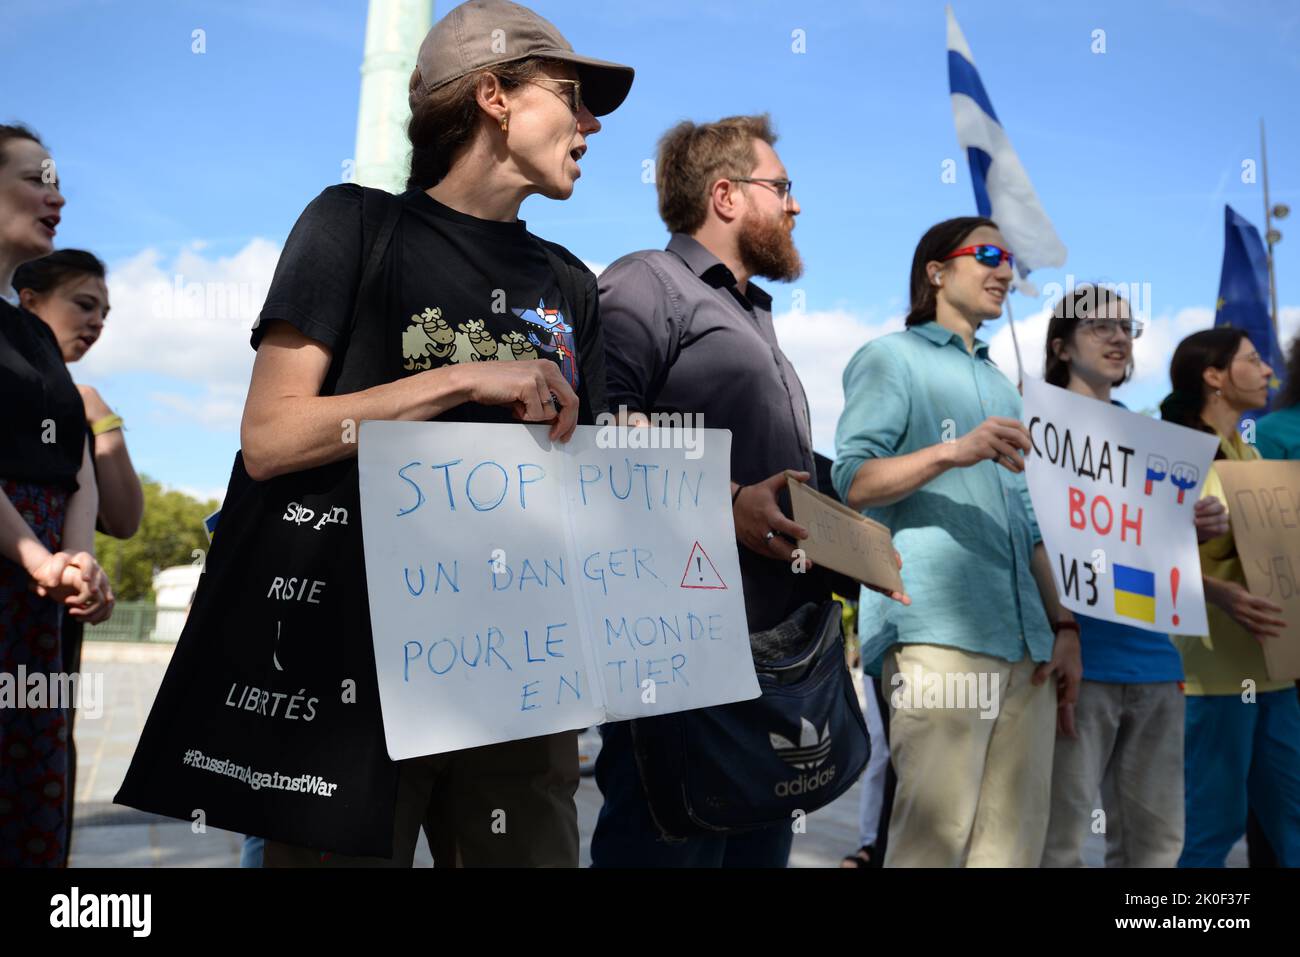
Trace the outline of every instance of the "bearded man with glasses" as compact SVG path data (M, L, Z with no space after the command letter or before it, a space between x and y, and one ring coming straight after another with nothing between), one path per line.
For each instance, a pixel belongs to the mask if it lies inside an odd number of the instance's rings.
M731 489L749 631L770 629L806 603L830 598L830 580L819 569L793 574L795 540L809 537L809 532L789 519L778 500L787 468L816 488L808 402L796 371L777 343L771 312L772 297L752 281L753 276L791 282L803 272L791 234L800 208L783 164L772 146L776 138L766 116L740 116L700 125L687 121L670 130L660 141L656 171L660 215L672 235L666 250L637 251L616 261L599 277L600 306L607 350L607 392L610 407L630 424L646 424L645 413L674 412L702 414L705 427L731 429ZM644 795L628 722L604 724L596 777L605 799L592 842L593 866L786 866L793 839L789 823L740 834L698 836L670 844L662 839Z

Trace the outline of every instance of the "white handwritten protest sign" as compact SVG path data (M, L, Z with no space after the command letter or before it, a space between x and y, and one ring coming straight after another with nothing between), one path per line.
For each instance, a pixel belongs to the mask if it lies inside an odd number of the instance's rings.
M394 760L585 727L604 721L648 716L753 698L759 693L751 657L730 502L730 432L703 429L702 449L692 459L665 440L660 448L600 448L597 427L578 427L569 444L552 445L543 426L373 421L361 426L359 453L363 538L377 673L388 751Z
M1032 379L1024 380L1024 416L1034 448L1026 456L1026 476L1034 509L1063 604L1074 612L1151 631L1205 636L1208 632L1193 516L1194 505L1218 444L1214 436L1160 421Z

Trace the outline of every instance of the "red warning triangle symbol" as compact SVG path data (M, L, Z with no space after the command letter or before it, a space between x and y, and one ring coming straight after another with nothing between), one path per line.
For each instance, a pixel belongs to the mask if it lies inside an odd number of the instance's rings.
M690 554L680 587L685 588L720 590L725 590L728 586L724 583L715 567L697 540Z

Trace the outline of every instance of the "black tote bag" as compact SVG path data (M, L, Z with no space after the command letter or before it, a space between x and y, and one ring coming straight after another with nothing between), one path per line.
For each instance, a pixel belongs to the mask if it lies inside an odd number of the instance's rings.
M370 629L360 521L358 470L355 458L258 482L251 479L237 454L220 518L192 607L116 803L237 832L348 855L391 856L398 767L386 754ZM401 210L401 201L382 190L364 189L362 196L363 267L352 317L353 331L362 312L382 322L392 271L382 268ZM338 350L321 394L345 394L375 385L349 366L347 348Z

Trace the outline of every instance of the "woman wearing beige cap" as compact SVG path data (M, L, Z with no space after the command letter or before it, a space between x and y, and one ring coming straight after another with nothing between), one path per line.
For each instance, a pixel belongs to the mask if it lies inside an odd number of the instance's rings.
M392 763L387 757L376 694L359 522L316 528L229 512L254 487L281 489L278 509L287 501L359 515L355 440L341 436L341 421L549 422L551 440L562 441L605 409L603 342L597 319L595 278L571 252L533 236L517 214L532 193L563 200L571 196L590 137L631 88L632 68L577 56L554 26L525 8L498 0L470 0L449 13L426 35L410 82L412 168L406 192L395 199L351 184L329 187L307 206L288 239L251 341L257 353L241 427L242 451L186 629L214 644L248 633L277 636L275 667L241 679L276 694L316 694L310 738L275 715L256 716L260 732L280 739L260 742L247 732L204 738L213 724L184 700L205 687L199 674L161 690L119 801L168 813L204 806L209 824L266 835L265 866L409 866L423 825L438 866L577 866L577 737L572 731ZM341 783L328 802L265 788L258 794L211 771L204 754L248 767L309 772ZM315 604L266 597L272 574L305 576L321 584ZM357 661L355 702L337 703L324 664L342 657ZM311 562L292 571L265 558L269 553ZM387 844L391 828L391 856L356 849ZM508 828L493 827L503 809Z

